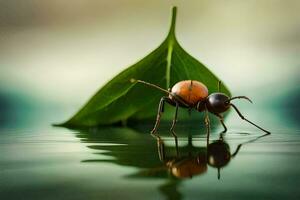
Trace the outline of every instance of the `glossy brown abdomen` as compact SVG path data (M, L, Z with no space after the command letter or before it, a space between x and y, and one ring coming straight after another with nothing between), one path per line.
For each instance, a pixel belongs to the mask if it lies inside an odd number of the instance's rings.
M184 80L186 81L181 81L177 83L172 87L171 92L173 94L179 97L191 106L195 106L199 101L205 100L208 95L208 90L206 86L202 83L198 81L192 80ZM173 96L169 97L172 98L172 97Z
M193 158L195 159L182 160L180 163L176 164L170 168L173 175L178 178L190 178L196 175L199 175L205 173L207 170L207 166L206 162L202 161L203 162L199 162L197 158Z

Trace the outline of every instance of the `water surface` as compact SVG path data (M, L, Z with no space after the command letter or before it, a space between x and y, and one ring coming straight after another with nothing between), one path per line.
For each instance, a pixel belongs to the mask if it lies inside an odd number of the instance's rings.
M158 199L282 199L299 199L300 173L299 169L300 159L300 131L295 123L288 123L289 119L274 115L271 110L249 110L248 113L272 132L269 136L261 137L264 133L248 125L231 113L226 121L229 129L228 133L220 140L220 127L214 128L211 133L209 144L207 149L205 130L202 126L179 124L176 130L178 137L178 149L176 150L175 140L168 130L169 123L163 124L159 132L161 141L149 135L151 125L143 125L136 128L112 127L84 130L70 130L62 128L51 127L50 122L40 126L34 125L17 128L1 128L0 153L0 199ZM214 161L211 154L215 155Z

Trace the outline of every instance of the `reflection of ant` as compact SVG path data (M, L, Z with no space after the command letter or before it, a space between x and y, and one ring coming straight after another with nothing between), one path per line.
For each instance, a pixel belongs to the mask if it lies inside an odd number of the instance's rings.
M233 158L237 155L242 145L253 142L269 134L265 134L256 138L243 143L239 144L234 152L231 155L230 147L224 139L221 133L219 139L209 144L208 144L206 148L197 148L192 145L192 139L193 138L189 137L187 148L188 148L188 154L179 156L178 143L175 137L176 156L172 156L168 157L166 155L164 141L159 137L155 137L157 138L158 150L159 158L169 170L172 175L178 178L191 178L196 175L204 174L207 170L207 165L218 169L218 179L220 179L220 169L226 166L230 161Z

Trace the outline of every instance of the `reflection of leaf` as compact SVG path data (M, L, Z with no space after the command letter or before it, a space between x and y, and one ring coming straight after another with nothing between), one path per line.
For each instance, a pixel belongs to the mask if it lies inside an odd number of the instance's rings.
M81 139L81 141L89 144L92 143L92 145L88 145L88 148L92 149L99 152L99 154L107 156L111 160L95 159L90 159L81 161L85 163L91 162L95 163L100 162L98 163L106 162L113 163L124 166L131 166L139 168L150 168L157 167L162 165L157 154L157 145L155 140L147 134L141 133L129 128L123 128L105 127L100 130L93 131L83 130L76 136ZM143 148L146 146L148 148Z
M82 130L78 133L76 135L82 143L88 144L87 148L94 150L94 155L101 155L100 158L88 159L81 161L84 163L112 163L123 166L129 166L137 168L140 170L137 174L126 176L130 178L152 178L159 177L157 178L168 177L167 168L163 162L159 158L157 140L152 137L148 134L145 134L145 131L141 132L137 132L136 130L128 128L108 127L104 127L98 130ZM195 156L201 154L206 154L206 147L196 147L192 145L192 141L187 143L189 144L178 146L181 158L188 156ZM165 160L172 160L176 158L175 138L165 139L170 144L165 147L166 155ZM159 133L164 138L171 135L168 131ZM179 132L180 136L185 133ZM183 139L183 143L187 141Z
M139 79L159 85L164 88L168 88L181 80L197 80L206 84L210 92L216 91L218 78L201 63L187 53L179 44L175 36L176 9L174 6L173 10L171 27L168 36L160 46L144 58L119 74L110 81L93 96L90 100L79 112L63 125L68 127L85 126L107 125L124 121L128 119L137 120L142 120L151 118L156 115L157 105L160 98L163 94L159 91L154 90L141 85L135 85L130 83L131 78ZM221 90L228 94L230 93L224 85Z
M82 163L87 164L94 164L98 163L101 168L103 163L112 163L121 166L132 167L138 171L133 174L125 175L124 178L133 179L141 179L145 180L154 179L159 179L163 181L159 184L157 189L169 199L181 199L182 196L179 191L178 188L182 180L181 179L177 179L170 175L168 169L163 162L159 160L157 145L157 141L144 132L146 131L138 132L128 128L104 127L98 130L82 130L78 133L76 135L82 142L88 144L88 148L93 150L94 159L90 159L82 160ZM168 147L168 155L172 157L176 155L176 150L174 146L175 142L172 137L172 145ZM179 148L181 153L188 155L191 149L185 146ZM169 135L171 134L168 132L162 132L162 136ZM192 151L199 151L199 148L193 148Z

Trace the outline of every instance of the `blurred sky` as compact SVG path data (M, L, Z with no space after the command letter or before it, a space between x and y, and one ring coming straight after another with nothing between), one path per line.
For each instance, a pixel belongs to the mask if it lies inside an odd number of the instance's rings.
M105 83L122 70L139 60L159 45L165 37L169 26L172 5L178 6L176 33L180 44L192 55L205 64L227 84L234 94L249 94L257 100L269 97L265 93L270 93L275 97L285 94L291 90L299 91L300 59L300 0L262 0L258 1L250 0L246 1L236 0L210 0L180 1L154 0L150 1L132 0L107 1L93 0L0 0L0 103L3 109L10 105L23 107L56 108L62 108L70 111L65 116L70 116L77 110Z

